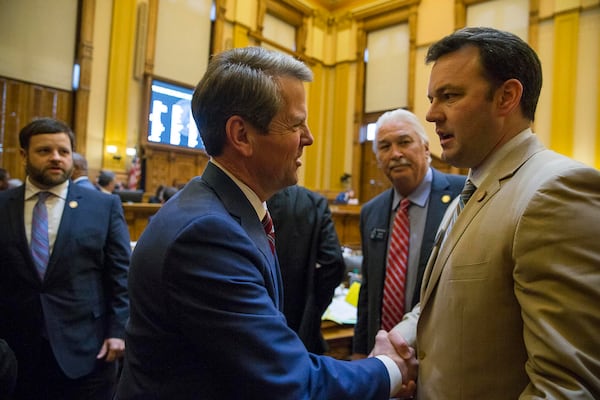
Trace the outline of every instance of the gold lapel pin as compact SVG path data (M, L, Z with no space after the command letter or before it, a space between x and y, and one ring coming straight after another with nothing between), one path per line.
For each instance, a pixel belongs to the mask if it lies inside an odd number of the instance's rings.
M487 191L483 190L477 194L476 200L479 202L480 202L486 197L487 193Z
M442 203L446 204L450 202L451 200L451 196L447 194L444 194L441 198Z
M69 202L69 207L73 209L74 209L78 207L78 202L73 200Z

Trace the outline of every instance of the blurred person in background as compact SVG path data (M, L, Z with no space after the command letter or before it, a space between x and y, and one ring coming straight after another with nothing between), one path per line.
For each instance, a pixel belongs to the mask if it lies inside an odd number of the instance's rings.
M267 201L267 207L271 215L275 229L277 255L282 275L284 299L284 313L287 323L297 334L311 353L322 354L328 349L321 333L321 318L333 298L334 292L344 278L345 266L342 251L327 200L324 196L298 185L292 185L278 192Z

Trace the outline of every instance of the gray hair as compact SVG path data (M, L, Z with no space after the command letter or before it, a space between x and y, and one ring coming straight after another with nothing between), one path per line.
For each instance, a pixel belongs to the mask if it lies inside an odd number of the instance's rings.
M424 144L428 145L429 143L428 137L423 126L416 115L409 111L404 109L398 109L386 112L380 116L376 122L375 137L372 148L374 153L377 154L377 135L381 126L384 124L391 122L405 122L411 125L416 133L418 134Z

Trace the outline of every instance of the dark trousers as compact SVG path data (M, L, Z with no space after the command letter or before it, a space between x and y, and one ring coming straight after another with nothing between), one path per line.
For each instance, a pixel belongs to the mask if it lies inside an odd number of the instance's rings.
M19 366L19 375L17 379L17 385L14 397L15 400L108 400L112 399L115 387L117 374L117 364L113 362L107 362L103 360L97 360L95 370L88 375L75 379L68 378L57 363L52 351L48 342L43 343L38 365Z

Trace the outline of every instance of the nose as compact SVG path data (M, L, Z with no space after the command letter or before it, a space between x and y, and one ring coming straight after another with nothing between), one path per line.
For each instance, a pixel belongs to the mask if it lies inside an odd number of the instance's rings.
M314 137L313 137L309 127L306 125L304 131L303 129L302 138L302 142L304 146L308 146L312 145L314 141Z
M398 158L403 157L403 150L402 146L396 144L392 144L391 149L392 147L392 157L394 158Z
M442 114L439 109L439 107L436 102L437 101L433 100L430 105L425 117L428 122L439 122L442 118Z
M51 151L50 158L53 160L59 160L61 157L61 155L58 149Z

